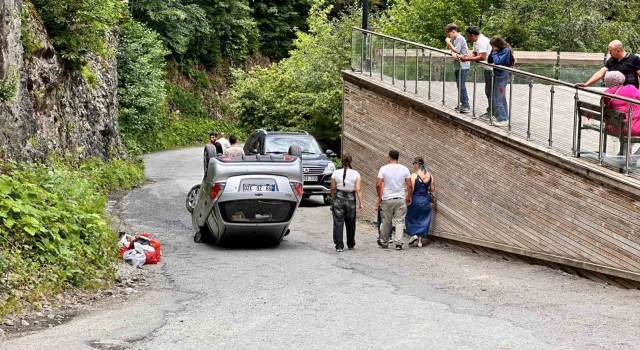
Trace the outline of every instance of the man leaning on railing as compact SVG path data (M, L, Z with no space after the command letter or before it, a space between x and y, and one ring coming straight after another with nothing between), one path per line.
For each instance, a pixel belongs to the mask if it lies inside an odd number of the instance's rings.
M603 79L607 71L618 71L625 75L625 85L632 85L638 88L638 76L640 76L640 58L634 54L625 51L622 42L618 40L613 40L608 46L608 50L611 57L606 61L605 65L586 82L575 84L579 87L584 87L591 86L601 79Z

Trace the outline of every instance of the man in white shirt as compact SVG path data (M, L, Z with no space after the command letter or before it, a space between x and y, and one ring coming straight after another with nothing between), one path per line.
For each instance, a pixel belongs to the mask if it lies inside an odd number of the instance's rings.
M230 141L227 139L226 138L225 133L222 132L217 135L217 139L223 148L223 152L228 148L231 146Z
M229 139L230 147L229 147L224 151L224 155L233 157L237 156L241 156L245 155L244 150L236 145L237 141L237 140L236 136L232 135L231 135Z
M396 249L401 250L403 246L405 237L410 237L402 232L407 208L411 203L413 189L410 179L410 170L405 166L398 164L399 153L396 149L389 152L389 164L383 166L379 171L377 178L377 182L378 206L382 210L381 239L377 242L383 249L388 249L388 239L393 225L396 229L395 240Z
M482 62L487 63L487 59L492 50L490 43L490 39L483 35L480 31L478 27L472 26L466 27L467 38L474 43L473 46L473 51L470 55L459 57L460 61L465 62ZM492 74L492 68L488 66L483 66L484 70L485 94L490 104L492 96L491 78ZM487 112L481 115L480 118L489 119L489 106Z

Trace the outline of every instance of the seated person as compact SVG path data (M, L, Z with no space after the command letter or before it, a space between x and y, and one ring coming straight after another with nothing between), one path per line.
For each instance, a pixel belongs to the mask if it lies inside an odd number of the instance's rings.
M621 72L615 71L610 71L606 73L605 78L606 93L632 99L638 99L640 103L640 90L633 85L630 84L624 85L625 81L625 76ZM629 107L632 105L632 123L631 132L632 136L640 136L640 104L632 104L628 102L608 97L603 97L603 101L605 108L609 108L626 114L624 132L626 136L628 132L627 128ZM618 126L612 125L607 125L606 132L611 135L618 135L620 130Z
M233 157L240 156L244 156L245 154L242 148L238 147L237 144L237 140L236 136L232 135L229 138L230 146L224 151L224 155Z

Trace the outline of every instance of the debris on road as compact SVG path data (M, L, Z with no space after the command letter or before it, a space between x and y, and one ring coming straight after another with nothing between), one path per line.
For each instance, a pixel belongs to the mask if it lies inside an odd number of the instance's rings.
M131 235L124 232L119 242L120 250L120 256L127 262L136 267L140 267L146 264L157 264L161 259L161 247L160 242L151 235L147 233L143 233L139 235Z

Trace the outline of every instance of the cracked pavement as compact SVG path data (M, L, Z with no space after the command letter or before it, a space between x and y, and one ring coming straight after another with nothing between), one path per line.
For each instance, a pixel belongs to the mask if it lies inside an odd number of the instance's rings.
M156 285L150 290L132 296L130 302L112 305L81 315L64 325L1 343L1 349L198 349L202 348L231 349L259 348L264 349L323 349L327 348L368 349L374 348L413 349L630 349L640 344L640 300L640 291L607 286L547 268L483 257L438 242L422 248L383 251L376 246L374 225L358 222L356 250L336 253L332 244L330 211L318 199L305 200L296 213L290 234L279 247L270 248L254 244L232 247L221 247L193 243L190 218L184 206L185 195L191 186L200 182L202 170L200 147L146 155L148 184L124 197L124 221L137 232L148 232L157 236L163 244L162 264L146 267L155 275Z

